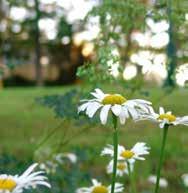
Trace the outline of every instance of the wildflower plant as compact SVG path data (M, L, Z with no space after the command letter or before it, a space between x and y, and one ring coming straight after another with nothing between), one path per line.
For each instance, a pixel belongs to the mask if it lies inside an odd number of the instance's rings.
M33 164L21 175L13 175L15 176L5 174L1 174L0 177L0 193L5 193L3 192L12 193L21 193L24 191L22 190L36 188L38 185L45 186L49 188L52 186L47 182L47 177L45 176L43 171L40 171L34 172L34 170L37 166L38 164L36 163L34 164Z
M113 158L113 171L112 176L111 193L114 193L115 191L116 176L117 170L117 164L119 156L118 141L118 131L117 127L118 123L118 119L119 117L120 121L121 124L125 124L125 123L128 118L133 118L131 119L135 120L140 117L140 114L148 114L152 112L151 102L139 99L132 100L128 100L123 96L119 94L107 94L103 93L103 91L97 88L95 92L91 92L91 95L95 97L92 99L87 99L81 100L81 104L78 108L78 113L82 112L83 111L89 118L93 118L93 117L100 108L100 119L102 124L106 124L108 119L109 112L110 112L112 117L114 130L113 131L113 145L110 150L111 154L113 152L112 156ZM133 147L132 151L123 151L122 156L124 152L128 155L132 157L139 158L140 154L138 150L140 150L139 148L135 148L137 151L133 152L134 148ZM147 153L144 148L144 150L143 154ZM129 170L130 172L129 163L128 165ZM142 146L143 148L143 144L141 144Z
M138 160L144 160L146 159L142 156L149 154L149 147L147 147L145 143L141 142L138 142L129 150L124 147L125 146L118 145L118 149L117 158L118 162L117 163L117 175L121 176L124 174L122 173L127 173L129 175L133 192L137 192L135 190L134 181L132 173L135 161ZM102 150L101 155L107 155L111 157L114 157L114 149L112 145L107 145L107 147L106 147ZM112 160L108 166L108 173L110 173L111 169L111 162L113 162Z
M160 179L162 166L164 161L165 148L166 144L168 131L169 127L173 126L182 125L188 126L188 116L178 117L174 116L171 111L169 111L165 113L165 111L163 107L160 107L159 110L159 114L153 111L149 114L144 114L139 117L139 120L149 120L156 123L159 123L159 126L162 130L163 128L163 135L160 154L159 164L157 172L157 177L155 189L155 193L158 193L160 184Z

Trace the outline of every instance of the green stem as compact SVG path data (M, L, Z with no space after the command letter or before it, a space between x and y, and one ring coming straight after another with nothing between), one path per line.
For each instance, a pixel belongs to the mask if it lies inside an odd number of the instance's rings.
M134 177L131 171L131 169L129 161L127 161L128 170L129 180L130 178L131 189L131 193L136 193L136 190L134 182Z
M114 155L113 160L114 158L113 163L113 169L112 182L111 189L111 193L114 193L115 188L116 176L117 164L118 144L118 139L117 124L117 118L113 113L113 123L114 127L113 138L114 151Z
M163 136L161 149L160 153L160 157L159 164L157 172L157 179L155 189L155 193L158 193L159 188L159 184L161 173L161 169L163 164L164 158L165 148L167 136L168 130L169 125L166 124L163 130Z

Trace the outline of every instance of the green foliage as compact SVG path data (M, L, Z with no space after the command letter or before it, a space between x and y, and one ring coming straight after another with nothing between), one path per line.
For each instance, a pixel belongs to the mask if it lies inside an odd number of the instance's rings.
M39 103L49 107L53 109L58 117L71 119L76 119L78 118L77 109L75 108L77 105L79 101L79 99L80 93L75 89L70 91L62 95L53 95L47 96L40 98L37 99L37 103L38 101Z
M183 61L187 61L187 57L185 53L188 47L185 44L187 35L187 25L185 19L185 14L187 9L187 5L186 0L180 1L164 0L157 1L150 5L141 1L129 0L122 0L118 1L118 3L114 0L103 0L100 5L93 8L86 17L86 21L93 17L99 18L100 29L101 29L99 36L93 41L95 45L95 50L96 54L93 62L87 63L78 70L78 76L89 80L93 84L111 80L112 82L117 80L115 78L111 78L109 71L109 67L108 63L111 57L109 55L109 50L117 49L120 54L118 60L121 68L130 63L130 55L135 52L142 49L131 40L131 35L133 31L139 31L144 32L146 25L145 19L148 17L154 19L155 22L163 20L167 20L170 24L170 28L169 32L170 40L169 44L167 47L167 57L169 58L167 61L168 77L166 83L169 82L170 85L175 85L175 70L178 65L182 64ZM166 48L161 49L145 48L144 49L153 51L157 53L161 52L166 53ZM176 53L180 53L177 60L176 57ZM122 77L121 70L120 72L120 80ZM101 52L103 57L101 61L101 59ZM95 75L96 79L91 75ZM112 58L113 61L113 55Z
M114 46L110 46L102 47L99 46L97 52L97 60L91 63L89 63L89 62L82 66L78 68L78 69L77 73L78 77L82 78L86 81L89 81L92 85L96 85L102 83L100 82L104 82L108 81L112 82L116 80L116 78L111 75L110 70L110 65L115 63L119 62L119 57L114 55L113 54Z
M92 11L88 14L88 17L93 16L98 16L100 20L100 25L102 28L102 34L107 41L111 38L116 39L120 34L119 32L115 31L115 27L120 26L122 31L122 33L127 33L134 28L139 28L143 26L142 22L146 15L146 5L145 5L139 1L131 0L121 0L117 2L118 1L112 0L104 0L99 7L94 7ZM135 20L136 18L138 22L131 22Z
M1 164L0 170L0 174L17 175L15 174L20 175L21 175L26 168L30 166L33 162L32 158L30 157L25 158L27 157L23 157L20 160L20 158L10 154L11 153L5 153L5 152L0 154L0 166Z
M152 9L153 15L152 15L155 20L168 19L167 11L170 5L172 12L172 16L174 23L175 26L177 27L185 22L185 14L186 14L188 9L188 5L186 0L180 0L182 1L176 0L158 0L160 1L156 1L154 8Z
M143 29L144 25L144 21L146 14L146 8L144 4L134 0L122 1L118 1L104 0L100 5L93 8L86 17L86 21L93 17L99 18L99 23L101 31L97 39L93 41L95 45L95 52L94 61L86 63L86 64L78 69L78 76L89 81L94 85L106 82L116 82L123 77L122 74L122 70L124 67L125 63L129 61L129 55L131 51L130 40L130 35L133 29ZM112 76L111 72L111 66L116 63L120 64L117 70L120 74L118 79ZM114 51L121 53L119 54L114 54ZM138 22L128 22L136 20Z
M87 125L87 124L92 122L94 124L98 122L97 118L95 119L89 119L84 113L82 114L78 114L77 109L81 99L85 98L86 95L83 90L81 91L78 90L78 89L74 89L69 91L64 94L60 95L53 95L41 97L36 99L36 101L40 104L48 107L54 110L54 112L57 118L61 118L65 120L71 120L73 121L75 125Z
M57 39L58 37L61 41L62 37L66 36L71 37L72 37L72 25L68 24L64 17L61 17L58 25L58 30Z

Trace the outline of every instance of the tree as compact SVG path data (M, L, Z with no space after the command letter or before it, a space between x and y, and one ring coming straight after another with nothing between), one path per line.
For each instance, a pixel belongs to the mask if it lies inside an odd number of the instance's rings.
M36 80L37 86L42 86L44 84L43 81L42 73L42 69L40 61L41 56L40 41L40 36L39 25L40 15L39 4L38 0L35 0L35 11L36 15L35 28L35 53L36 57L35 61L36 69Z
M167 78L164 85L175 86L175 75L177 67L181 64L182 59L186 57L186 56L177 59L176 53L183 52L181 48L185 49L185 43L181 40L187 33L181 34L181 31L187 31L185 23L186 23L185 18L186 9L187 5L185 0L181 1L162 0L160 1L139 1L123 0L118 2L111 0L103 0L100 5L94 8L90 13L87 18L88 19L92 17L99 17L100 28L101 30L100 34L96 40L94 40L96 53L94 61L90 64L86 64L79 72L80 77L81 75L91 77L92 72L98 75L94 81L100 80L98 76L100 70L102 75L106 74L109 77L109 71L111 67L109 63L110 59L112 64L119 62L123 68L131 63L136 64L139 73L138 80L140 80L141 69L139 63L134 63L131 59L132 55L141 51L148 51L152 54L156 55L161 54L167 55L166 65L167 71ZM135 32L144 33L148 33L148 27L147 20L151 19L153 23L163 21L170 26L168 31L169 43L160 47L156 47L153 45L149 45L141 46L132 39ZM118 50L119 56L116 55L112 62L112 53L114 49ZM151 37L153 36L153 32L149 32Z

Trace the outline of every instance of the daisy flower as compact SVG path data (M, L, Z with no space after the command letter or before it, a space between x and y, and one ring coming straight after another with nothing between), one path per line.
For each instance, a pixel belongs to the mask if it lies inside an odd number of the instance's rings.
M106 186L99 182L95 179L92 179L92 186L90 187L85 187L77 189L76 193L110 193L111 191L111 186ZM118 183L115 183L115 189L114 193L121 193L123 190L124 189L122 184Z
M188 187L188 174L186 174L188 173L184 174L181 176L184 186Z
M56 157L54 157L57 162L61 164L63 163L65 158L69 160L71 163L75 164L77 162L77 158L76 154L72 153L60 153L56 155L54 156Z
M41 163L39 166L39 168L42 170L46 170L44 171L48 174L54 174L55 173L58 166L58 163L56 163L53 161L47 160L45 163Z
M188 126L188 116L178 117L174 116L171 111L165 112L164 108L162 107L160 107L159 110L159 114L155 113L154 111L150 114L143 115L137 120L151 120L151 121L159 123L160 128L164 128L165 125L179 125L179 124Z
M159 182L159 186L162 188L167 188L168 186L168 181L164 178L160 178ZM157 178L157 176L153 175L152 175L148 177L148 182L152 184L156 184Z
M124 124L127 118L132 117L133 119L137 119L138 118L140 113L150 113L152 108L151 106L151 102L145 100L137 99L131 100L127 100L126 98L119 94L104 94L99 88L95 89L95 92L91 92L91 95L95 97L93 99L85 100L81 100L81 102L85 102L83 104L78 107L78 113L85 111L86 115L90 118L92 118L99 109L101 110L100 113L100 120L102 124L106 124L109 111L110 111L117 117L119 117L121 125L122 124Z
M0 177L0 193L22 193L24 189L35 188L36 188L37 185L40 185L45 186L49 188L51 187L49 183L46 181L47 179L48 178L41 174L45 173L43 171L33 172L33 171L36 167L38 164L36 163L32 165L20 176L19 175L11 176L13 175L1 174Z
M126 161L118 161L117 164L117 176L120 176L121 177L125 174L129 174L128 165ZM107 166L107 167L106 169L108 174L114 173L113 172L113 163L114 163L112 159ZM132 163L131 162L130 167L131 171L133 171L133 168L134 164Z
M141 156L149 154L149 150L150 148L146 146L146 143L142 142L138 142L129 150L124 147L125 146L118 145L118 160L126 160L130 162L128 163L134 163L135 160L145 160L145 158ZM108 155L112 157L114 157L114 149L112 145L108 145L102 150L101 154L102 156L104 155Z

